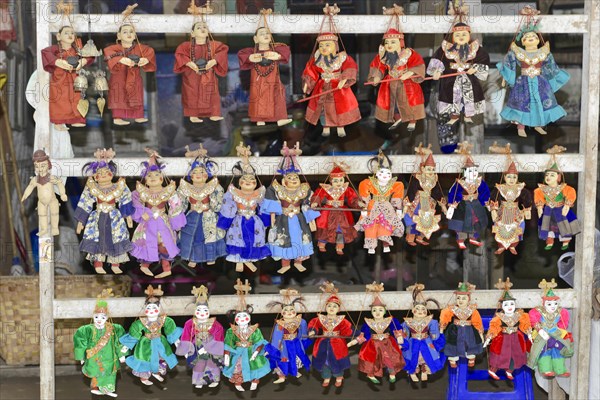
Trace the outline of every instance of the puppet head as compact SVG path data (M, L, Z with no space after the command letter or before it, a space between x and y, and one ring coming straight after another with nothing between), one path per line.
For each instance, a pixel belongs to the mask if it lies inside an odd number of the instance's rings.
M506 183L506 184L513 185L517 183L518 183L518 171L514 162L515 161L511 162L508 168L504 173L504 179Z
M555 187L562 182L562 177L561 172L556 162L553 162L545 171L544 181L548 186Z
M101 185L110 183L117 170L116 165L112 160L116 153L111 149L97 149L94 155L96 161L85 164L83 168L84 173L92 175L94 181Z
M146 186L150 188L154 188L159 187L163 185L165 176L164 177L163 169L166 167L159 160L160 156L157 152L151 149L147 148L145 150L149 156L148 161L142 163L143 168L141 176L142 180Z
M383 283L377 284L375 281L371 284L366 285L366 292L372 294L372 301L370 305L371 313L374 319L378 320L383 318L385 316L387 307L381 298L380 294L384 291L384 287Z
M210 317L210 313L208 305L208 289L203 285L198 288L194 286L192 289L192 293L196 298L195 304L196 306L194 314L195 318L201 322L205 322Z
M404 37L403 33L395 29L391 28L383 35L382 47L380 47L380 55L381 59L391 66L395 65L399 58L399 54L405 46Z
M501 296L499 299L499 303L501 307L505 314L509 316L513 315L516 309L516 299L512 295L509 290L514 285L510 282L510 278L506 278L505 282L499 279L495 286L498 289L502 292Z
M203 21L199 21L195 23L194 24L191 31L191 37L197 41L204 43L209 35L209 32L207 24Z
M147 318L152 321L156 320L159 316L161 311L161 299L164 293L162 290L162 285L158 285L156 289L150 284L145 291L146 298L144 306L144 313Z
M464 308L469 305L470 301L471 292L475 290L476 286L471 284L468 282L459 282L458 288L454 293L456 297L456 305L460 308Z
M117 33L117 41L119 41L124 45L132 45L137 38L134 26L130 24L126 23L126 24L121 25Z
M254 43L257 45L267 46L271 44L273 40L271 32L269 28L267 27L259 27L255 32L254 36L253 37Z
M68 47L72 46L75 42L76 38L76 34L74 30L71 26L68 25L61 27L56 36L58 42L64 47Z
M215 163L207 157L207 152L203 147L200 143L198 150L190 150L189 146L185 146L187 150L184 156L195 159L190 164L190 166L186 175L186 179L194 184L204 184L208 179L213 178L216 167Z
M346 180L346 171L350 168L346 164L340 163L334 163L333 167L329 174L330 180L332 187L338 189L343 187Z
M435 175L436 165L436 164L431 153L430 153L425 160L425 161L420 164L421 173L426 176L431 176Z
M297 316L298 312L297 306L300 306L301 310L306 310L304 302L304 298L300 296L300 292L294 289L288 289L279 290L282 297L282 301L273 301L267 304L268 308L280 307L282 316L284 320L292 320Z
M332 33L322 33L317 37L318 49L318 53L323 56L327 58L328 57L335 57L339 50L338 42L338 38L336 34Z
M112 289L104 289L100 295L98 295L95 307L93 313L93 320L94 326L98 329L104 329L106 323L109 318L107 299L113 296Z
M469 44L471 40L470 29L469 25L462 22L459 22L454 25L451 30L452 34L452 43L458 46L464 46Z
M369 162L369 168L374 174L377 179L379 184L383 186L387 185L392 177L392 165L391 161L387 155L380 149L377 156L370 159Z
M473 159L469 156L468 155L465 163L463 167L463 176L467 182L475 182L477 179L479 175L478 169L478 165L474 163Z
M37 175L42 177L48 175L50 170L52 166L49 156L45 152L44 150L36 150L33 154L32 159L34 166L35 172Z
M542 291L542 296L543 306L545 310L549 313L554 313L558 310L560 297L555 294L554 290L557 286L554 278L549 282L543 279L538 286Z

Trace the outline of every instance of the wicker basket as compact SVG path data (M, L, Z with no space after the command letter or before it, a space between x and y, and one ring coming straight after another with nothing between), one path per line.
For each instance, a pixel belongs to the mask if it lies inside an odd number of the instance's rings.
M0 344L0 357L4 359L8 365L26 365L30 364L39 365L39 338L40 334L39 319L39 288L37 276L4 277L0 278L0 325L1 329ZM95 298L105 288L112 288L115 296L124 297L129 297L131 288L131 280L128 276L118 275L82 275L78 276L55 276L55 295L56 299L71 298ZM90 310L90 319L58 320L55 324L55 364L73 364L73 336L78 327L84 324L90 323L93 310Z

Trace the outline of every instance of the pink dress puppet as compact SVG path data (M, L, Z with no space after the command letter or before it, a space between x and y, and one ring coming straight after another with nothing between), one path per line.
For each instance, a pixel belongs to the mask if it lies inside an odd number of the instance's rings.
M221 369L223 364L224 346L224 331L223 327L214 317L210 318L210 312L208 306L208 290L204 285L199 288L193 287L192 292L196 297L196 309L193 317L187 321L184 326L180 344L177 348L176 355L185 356L188 366L192 368L192 383L197 388L201 388L206 385L212 388L218 386L221 378Z
M77 127L86 126L85 115L81 114L77 107L82 96L75 88L75 80L84 66L90 65L94 61L94 57L81 57L81 42L76 37L73 28L69 26L63 26L57 34L58 44L42 49L42 61L44 70L51 74L49 90L49 112L50 120L58 130L67 130L66 124Z
M318 248L320 252L325 252L327 243L335 244L336 252L339 255L344 255L343 251L345 244L352 243L357 237L357 233L354 227L354 219L351 212L343 209L359 207L360 200L356 191L351 187L346 179L346 171L350 168L339 164L335 164L329 175L330 179L330 184L321 184L319 188L315 191L311 199L311 204L312 208L321 207L320 215L316 220L317 230L316 234L318 242Z
M356 82L358 67L354 59L344 51L339 52L337 35L330 33L324 33L317 36L318 49L314 55L307 63L302 76L304 93L314 96L320 95L309 100L306 112L305 118L308 123L315 125L320 121L323 128L323 136L329 136L331 127L336 127L338 136L342 137L347 136L344 127L360 120L360 113L357 100L350 87ZM322 94L328 91L332 93Z
M133 218L138 224L132 238L134 248L131 254L140 260L140 269L145 275L154 276L149 267L150 263L161 261L163 272L155 277L162 278L171 275L171 262L175 256L179 254L176 232L186 225L186 220L181 199L177 193L175 181L172 181L163 187L165 177L162 171L164 167L158 160L158 153L149 151L149 161L143 163L142 181L138 181L132 196L135 211Z

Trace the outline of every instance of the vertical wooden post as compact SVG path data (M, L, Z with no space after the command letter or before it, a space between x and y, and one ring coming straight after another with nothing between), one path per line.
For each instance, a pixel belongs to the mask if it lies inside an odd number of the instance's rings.
M45 149L47 153L52 157L51 150L51 144L49 114L49 74L43 68L41 50L51 45L52 39L51 40L50 27L51 9L49 0L36 0L36 37L37 67L38 85L35 90L39 100L38 106L36 110L35 142L38 149Z
M55 395L54 336L54 307L53 303L54 297L54 238L52 236L39 238L39 266L40 320L40 399L45 400L55 400Z
M578 189L580 196L577 209L582 231L577 240L575 264L574 287L577 291L576 309L573 315L573 334L575 341L575 352L571 365L570 397L577 399L588 398L590 367L590 337L592 310L592 292L594 256L595 227L596 197L598 150L598 130L600 99L600 71L598 67L600 63L600 3L596 1L585 1L585 13L588 17L588 32L583 35L583 54L582 75L583 79L582 96L582 108L580 132L580 154L584 155L586 168L579 174Z

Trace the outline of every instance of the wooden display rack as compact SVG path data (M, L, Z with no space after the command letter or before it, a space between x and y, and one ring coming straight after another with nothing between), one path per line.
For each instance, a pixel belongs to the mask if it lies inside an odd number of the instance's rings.
M585 1L585 13L581 15L543 15L541 30L545 33L560 33L583 34L583 82L579 153L560 155L561 166L564 172L577 172L579 177L577 211L582 223L582 231L576 241L576 264L574 289L560 291L562 306L571 309L575 352L571 364L570 398L588 398L591 309L594 254L594 218L596 207L600 71L600 7L597 0ZM89 316L95 299L54 300L54 238L40 238L40 327L41 331L40 398L46 400L54 400L55 392L54 348L48 333L55 319L85 318ZM137 32L187 33L194 19L189 15L145 15L134 15ZM207 16L213 34L254 34L257 16L228 14ZM310 15L274 15L268 22L276 34L307 33L318 33L320 16ZM52 45L52 34L58 30L61 18L53 13L49 0L37 0L37 48L41 49ZM346 34L373 34L373 27L386 27L388 16L362 15L337 15L336 20L339 31ZM402 16L403 32L413 34L434 33L443 34L449 31L452 21L451 17L427 16ZM512 34L518 29L519 17L515 15L470 17L469 22L475 32ZM51 149L49 111L47 99L37 109L36 137L39 148ZM135 317L143 302L141 298L111 299L111 314L115 317ZM549 158L546 154L514 154L523 172L543 172ZM301 165L305 175L326 174L332 164L332 157L303 157ZM83 164L91 159L76 159L62 160L52 159L59 176L80 177ZM115 33L118 27L119 15L91 15L93 33ZM501 172L505 164L505 157L495 155L473 155L483 172ZM411 304L410 294L406 292L385 292L382 297L392 309L409 309ZM459 171L462 161L461 155L436 155L439 173L451 173ZM531 308L540 304L540 295L537 289L512 291L520 307ZM480 307L496 309L498 290L480 290L473 297ZM409 173L413 171L415 155L392 156L395 173ZM166 298L171 315L188 315L184 306L192 301L191 296ZM211 311L215 314L223 314L235 301L233 296L212 296ZM183 176L188 166L185 159L166 158L168 175ZM358 310L363 306L364 293L344 293L345 305L349 311ZM257 313L267 313L266 303L274 299L277 295L253 295L251 299ZM273 157L261 157L259 174L272 174L280 158ZM351 162L354 167L353 173L366 173L366 157L338 158L342 161ZM39 88L48 88L49 74L43 70L41 56L38 50L38 65ZM88 15L77 15L72 18L76 32L86 32L88 27ZM306 303L309 313L319 311L319 295L306 294ZM451 291L428 291L429 295L445 303L451 295ZM215 158L226 174L234 162L233 158ZM118 165L139 165L141 158L115 159ZM131 175L138 173L130 168L119 168Z

